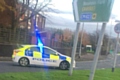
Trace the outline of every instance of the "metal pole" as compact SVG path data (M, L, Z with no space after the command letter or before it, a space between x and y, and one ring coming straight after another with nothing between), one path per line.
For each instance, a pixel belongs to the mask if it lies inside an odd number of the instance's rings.
M118 32L117 39L116 46L114 56L114 61L112 69L112 71L113 73L116 65L117 55L117 50L119 42L119 34Z
M107 54L107 53L110 49L109 45L110 47L110 40L112 32L112 20L111 22L110 33L110 35L108 41L106 54Z
M99 55L101 49L101 45L103 40L104 35L106 26L107 23L103 23L100 35L97 46L96 53L95 51L95 56L93 61L93 65L92 66L90 75L89 80L93 80L94 78L94 76L97 64Z
M84 26L84 22L83 22L81 35L80 45L79 54L79 59L81 57L81 53L82 49L81 50L82 46L82 42L83 34Z
M96 41L95 44L97 48L97 43L99 35L98 37L98 24L97 22L96 33Z
M78 36L80 27L80 23L77 23L77 27L74 35L74 43L72 51L72 54L71 63L69 71L69 75L71 76L73 71L73 64L75 59L76 47L77 49Z

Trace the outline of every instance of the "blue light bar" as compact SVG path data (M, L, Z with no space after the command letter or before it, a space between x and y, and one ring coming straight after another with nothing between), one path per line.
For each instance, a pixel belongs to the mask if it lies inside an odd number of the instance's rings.
M43 45L39 32L40 32L36 24L36 18L34 21L34 28L37 41L36 45L40 46L40 50L42 54L43 52Z

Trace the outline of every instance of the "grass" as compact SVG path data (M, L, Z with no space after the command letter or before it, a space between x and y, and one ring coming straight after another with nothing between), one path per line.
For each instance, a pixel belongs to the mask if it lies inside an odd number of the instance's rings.
M4 73L0 74L0 80L88 80L90 72L89 70L74 70L73 74L72 76L68 76L68 71L52 71L36 72L29 72L13 73ZM111 69L107 69L103 70L104 69L100 70L97 70L95 76L94 80L120 80L120 70L118 67L113 74L111 71Z

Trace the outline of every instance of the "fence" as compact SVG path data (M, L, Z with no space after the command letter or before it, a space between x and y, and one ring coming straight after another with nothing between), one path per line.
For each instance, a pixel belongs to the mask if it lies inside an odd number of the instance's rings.
M30 43L30 40L31 36L27 33L29 32L24 29L17 28L16 30L12 30L11 28L7 27L8 28L0 26L0 43L7 44L13 44L20 43L18 44L24 43L25 44Z
M45 39L44 44L46 46L48 46L52 48L65 55L71 56L72 50L72 46L69 41L68 43L66 42L60 42L48 39ZM1 44L0 45L0 57L11 57L12 53L13 53L13 49L15 49L17 45L13 44L10 45L6 44L8 45L3 44L5 45ZM85 51L86 50L82 49L82 53L85 53ZM79 46L77 49L77 54L79 51Z
M16 46L17 45L2 45L1 43L0 48L0 57L11 57L12 56L13 50Z

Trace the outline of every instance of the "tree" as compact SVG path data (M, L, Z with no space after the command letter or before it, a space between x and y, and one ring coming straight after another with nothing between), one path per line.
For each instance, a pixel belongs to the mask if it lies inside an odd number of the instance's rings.
M50 42L50 46L54 46L52 45L52 41L53 39L55 44L55 42L58 43L59 43L63 41L63 31L60 29L56 29L53 33L53 30L51 35ZM54 40L57 38L57 41Z
M89 45L90 44L89 35L84 31L83 31L82 44L84 46ZM79 34L78 41L78 45L80 45L81 37L82 31L80 31Z
M89 34L90 38L90 43L92 46L94 50L95 51L97 47L97 44L99 37L100 30L96 31L95 31L91 34ZM106 33L105 32L102 44L101 53L102 54L106 54L107 53L106 50L107 52L108 43L109 35Z
M37 14L41 15L43 12L49 10L47 9L51 7L48 7L51 5L50 0L0 0L0 9L1 13L0 14L3 15L2 19L10 19L7 17L11 17L12 22L9 20L10 21L6 20L2 20L8 23L13 23L10 25L14 28L15 27L19 27L19 24L25 22L29 20L35 16ZM6 25L5 23L2 25Z
M73 34L71 30L67 28L63 30L63 41L67 42L71 42L70 41L72 38L72 34Z
M13 2L13 0L0 0L0 16L1 14L0 19L0 26L5 26L3 27L7 26L11 26L11 17L12 19L11 14L12 13L14 12L14 9L12 8L13 7L11 6L16 7L14 6L13 6Z
M0 0L0 11L2 11L2 12L7 9L13 10L12 9L12 7L6 4L5 0Z
M37 0L22 0L18 1L14 0L17 2L15 2L16 4L15 11L16 9L15 15L15 19L14 20L17 24L17 25L22 22L25 22L29 20L38 14L39 15L41 15L47 8L48 10L48 8L50 4L50 0L39 0L41 1Z
M46 10L47 10L50 4L50 0L0 0L0 11L1 9L0 15L3 15L1 16L0 17L0 29L1 27L1 26L5 28L6 26L7 28L6 27L7 31L7 32L10 38L11 39L15 40L12 42L16 42L18 39L20 42L19 36L23 36L22 37L24 36L23 40L24 39L26 39L26 36L28 33L27 34L28 30L28 21L32 22L35 20L32 18L37 16L35 15L39 15L43 17L45 16L40 15ZM8 28L9 26L11 30L8 30ZM24 27L20 25L23 24L24 26ZM23 29L19 28L21 27L25 29ZM9 35L10 33L12 35ZM31 25L33 25L32 23ZM3 40L4 42L4 39Z

